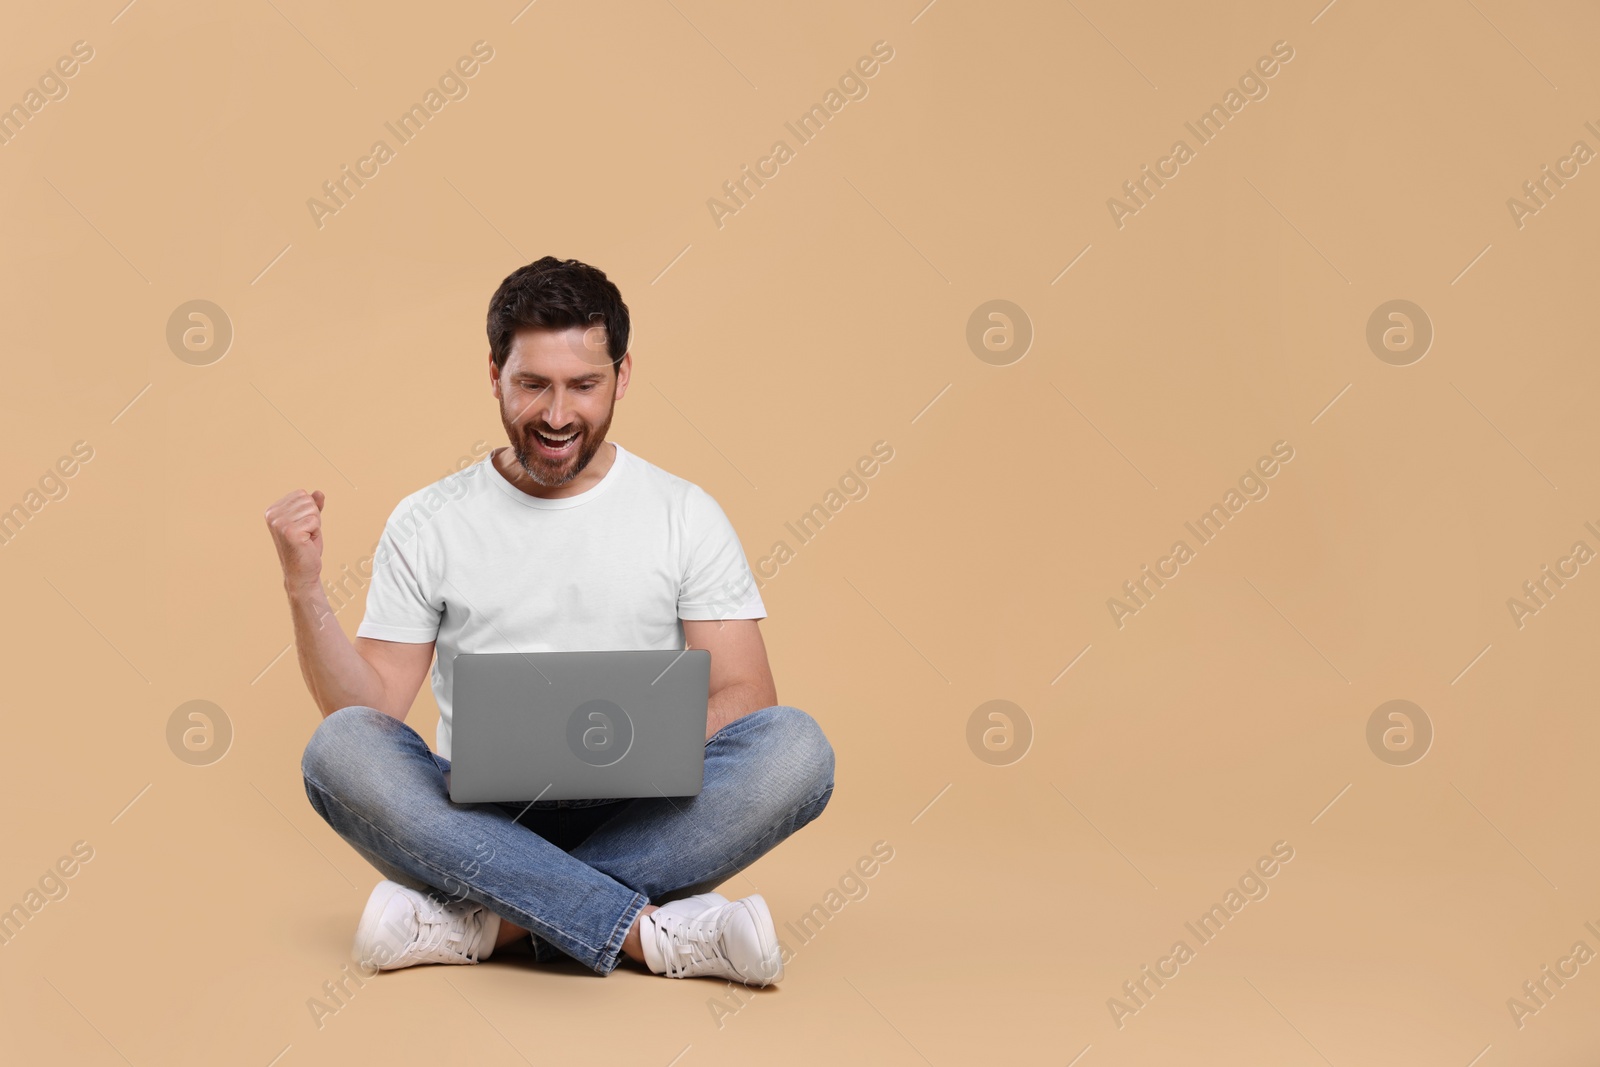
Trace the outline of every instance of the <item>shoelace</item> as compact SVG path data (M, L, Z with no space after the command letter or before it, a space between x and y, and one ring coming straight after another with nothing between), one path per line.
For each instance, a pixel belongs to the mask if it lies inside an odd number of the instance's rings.
M482 947L480 935L485 923L486 913L480 906L465 901L442 906L428 900L417 905L415 909L418 926L418 935L410 947L411 951L436 959L448 956L467 959L476 964Z
M674 915L657 917L655 927L658 947L666 968L666 976L679 977L693 972L708 963L722 959L719 930L715 925L698 919L692 920Z

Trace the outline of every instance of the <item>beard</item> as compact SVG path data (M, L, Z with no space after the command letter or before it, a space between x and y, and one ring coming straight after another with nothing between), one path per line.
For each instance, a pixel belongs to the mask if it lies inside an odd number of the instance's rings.
M612 405L608 408L604 422L596 428L580 421L569 427L567 432L577 432L580 436L572 454L564 459L552 460L541 454L535 445L537 420L518 428L513 425L502 405L502 422L517 462L535 483L547 488L556 488L569 483L584 471L602 446L611 425L614 408L614 388Z

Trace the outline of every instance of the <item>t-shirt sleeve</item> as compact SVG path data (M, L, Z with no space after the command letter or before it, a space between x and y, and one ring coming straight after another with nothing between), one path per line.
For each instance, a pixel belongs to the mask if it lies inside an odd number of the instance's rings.
M357 636L406 643L424 643L436 640L444 606L437 598L427 564L426 524L422 515L406 500L389 516L373 559L373 568L363 619L357 630Z
M686 517L682 574L678 602L678 618L685 620L761 619L767 617L763 602L738 537L730 521L715 499L697 486L691 486L685 503Z

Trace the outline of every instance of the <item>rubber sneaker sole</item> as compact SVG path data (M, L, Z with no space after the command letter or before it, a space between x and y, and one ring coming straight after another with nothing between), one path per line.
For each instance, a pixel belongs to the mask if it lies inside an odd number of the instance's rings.
M362 969L394 969L386 965L404 949L404 945L389 945L388 960L373 962L383 932L382 919L390 903L399 897L412 891L397 883L386 880L374 888L360 918L351 952L351 959Z
M762 986L774 984L782 980L784 973L784 966L772 916L763 896L755 894L737 901L752 910L761 954L760 972L745 980L746 984Z

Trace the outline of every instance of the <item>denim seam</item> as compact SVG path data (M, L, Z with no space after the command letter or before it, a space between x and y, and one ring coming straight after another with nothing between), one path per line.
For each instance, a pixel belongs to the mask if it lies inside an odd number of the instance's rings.
M650 904L649 900L635 891L634 898L619 918L607 942L605 962L610 965L600 974L609 974L618 965L627 931L644 908Z
M353 817L367 826L378 836L382 838L399 851L412 858L421 866L441 875L445 878L454 878L459 882L463 881L453 874L441 871L432 863L419 856L399 843L390 835L380 829L363 815L343 802L338 796L330 791L311 775L305 773L304 778L312 784L327 798L338 805ZM576 941L588 951L598 953L611 953L610 941L615 939L615 931L605 947L595 947L581 937L571 936ZM506 901L486 892L484 897L493 902L497 915L502 907L508 910L520 911L520 909ZM539 923L550 929L555 929L547 924ZM635 893L635 899L639 899L639 894ZM543 931L538 931L544 936Z

